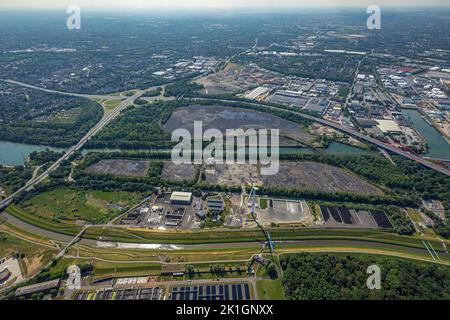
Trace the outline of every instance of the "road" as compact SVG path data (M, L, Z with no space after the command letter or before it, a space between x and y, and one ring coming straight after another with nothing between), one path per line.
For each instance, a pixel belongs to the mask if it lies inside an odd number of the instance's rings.
M92 99L106 99L110 100L114 99L115 100L124 98L120 96L108 95L82 94L74 93L48 89L21 82L13 80L7 79L0 79L0 81L3 81L7 83L24 87L49 93L56 94L65 95L69 96L80 97Z
M13 198L22 192L29 189L33 186L41 182L48 177L51 172L55 170L59 167L61 163L69 159L74 153L82 148L87 141L100 131L119 115L124 110L133 104L134 100L140 97L143 93L143 91L138 91L138 92L122 101L111 113L105 114L101 120L84 136L81 139L78 143L71 147L66 151L64 155L55 162L46 170L41 174L27 182L24 186L19 189L0 202L0 208L7 206Z

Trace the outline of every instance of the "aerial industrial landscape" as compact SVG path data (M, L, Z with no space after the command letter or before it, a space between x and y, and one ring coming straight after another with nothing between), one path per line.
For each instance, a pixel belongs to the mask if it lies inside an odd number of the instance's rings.
M450 300L450 8L381 8L381 26L370 28L366 8L285 9L174 12L82 10L81 27L65 19L78 19L76 7L71 15L63 10L26 11L0 7L0 235L0 300L160 300L183 301L214 300L242 301L275 300Z

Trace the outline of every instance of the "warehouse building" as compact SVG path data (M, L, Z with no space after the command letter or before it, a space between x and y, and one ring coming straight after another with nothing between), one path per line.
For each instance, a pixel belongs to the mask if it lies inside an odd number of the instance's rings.
M171 194L170 201L171 204L186 205L190 205L192 201L192 193L188 192L178 192L176 191Z
M391 120L384 120L376 119L376 121L378 124L377 126L382 133L385 134L397 134L401 133L401 129L395 121Z

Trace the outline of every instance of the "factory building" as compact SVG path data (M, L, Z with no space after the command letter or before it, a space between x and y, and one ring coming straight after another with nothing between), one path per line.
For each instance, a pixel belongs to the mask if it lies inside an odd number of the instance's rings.
M401 133L401 129L395 121L391 120L383 120L378 119L374 120L378 123L377 127L378 127L380 131L384 134L397 134Z

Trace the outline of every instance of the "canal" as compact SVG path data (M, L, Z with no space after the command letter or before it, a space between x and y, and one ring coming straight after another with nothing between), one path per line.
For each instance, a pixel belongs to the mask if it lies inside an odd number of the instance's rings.
M12 166L23 165L29 154L35 151L42 151L46 149L57 151L61 151L64 149L42 146L0 141L0 165L8 165ZM365 155L371 155L376 154L376 152L363 149L340 143L336 142L332 142L328 148L324 149L317 149L326 154L342 154ZM295 148L289 147L287 148L281 148L279 153L290 154L294 153L297 154L310 154L318 152L308 148ZM95 149L91 150L83 149L82 153L85 154L90 151L97 152L121 152L117 149ZM147 151L145 150L134 150L137 151Z

